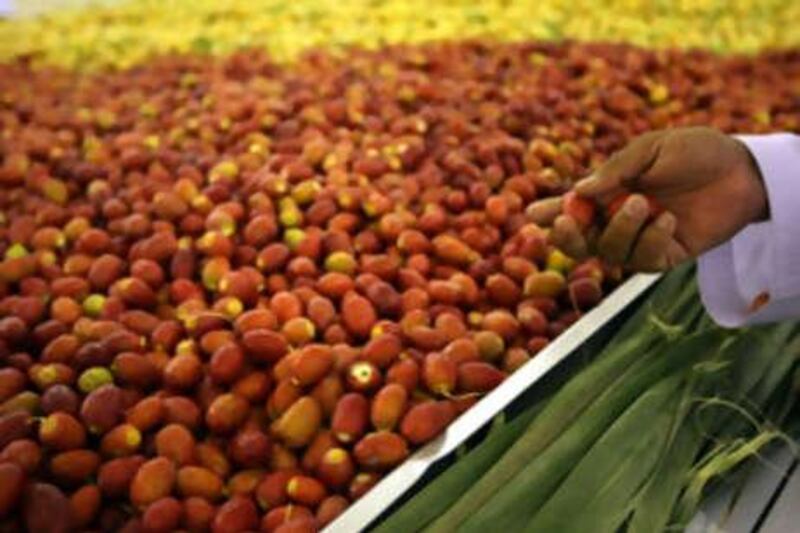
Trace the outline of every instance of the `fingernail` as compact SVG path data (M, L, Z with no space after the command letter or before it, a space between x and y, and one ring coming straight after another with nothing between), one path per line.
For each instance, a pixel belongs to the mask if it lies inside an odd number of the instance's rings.
M674 232L676 225L676 220L675 216L670 213L664 213L658 217L654 224L657 228L665 232L670 233Z
M596 180L596 179L593 173L587 177L582 179L575 183L574 188L577 192L581 193L581 190L591 186Z
M649 208L646 199L639 195L632 195L626 202L624 206L624 210L627 215L637 218L642 218L646 216Z

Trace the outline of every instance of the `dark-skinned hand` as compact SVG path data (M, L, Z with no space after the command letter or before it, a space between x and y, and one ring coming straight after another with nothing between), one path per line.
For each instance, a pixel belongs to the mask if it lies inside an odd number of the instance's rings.
M590 176L578 182L574 189L579 195L605 207L622 194L631 193L620 209L601 228L587 231L568 215L563 214L561 197L538 201L527 209L533 221L543 226L551 225L550 241L570 255L579 259L594 252L609 262L637 271L663 271L690 257L695 257L731 238L746 225L765 218L768 212L767 197L757 165L745 145L734 138L710 128L692 127L649 132L633 140L628 146L614 154ZM653 218L647 198L654 200L664 211Z

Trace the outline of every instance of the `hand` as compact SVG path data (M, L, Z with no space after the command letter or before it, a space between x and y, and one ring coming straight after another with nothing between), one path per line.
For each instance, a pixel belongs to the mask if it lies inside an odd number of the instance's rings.
M632 193L600 232L580 228L576 220L562 212L561 197L534 203L527 212L540 225L553 224L549 239L567 253L577 257L585 256L594 245L598 254L609 262L642 271L664 270L725 242L746 225L768 216L767 197L758 168L746 146L739 141L710 128L695 127L653 131L640 136L614 155L590 176L578 182L574 189L578 195L606 207L622 194ZM664 211L652 218L647 198L653 199Z

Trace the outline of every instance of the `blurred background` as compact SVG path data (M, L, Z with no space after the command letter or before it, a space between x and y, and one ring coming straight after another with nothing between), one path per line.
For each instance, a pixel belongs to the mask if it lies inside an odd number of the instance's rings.
M0 27L0 58L33 53L37 58L70 67L89 67L107 64L124 68L156 53L177 52L225 53L246 46L266 46L278 59L289 59L308 47L356 44L374 47L386 43L413 42L481 36L510 41L525 39L566 39L622 41L648 47L701 47L720 52L754 52L766 48L795 46L800 43L800 2L781 0L549 0L488 0L477 2L462 0L336 0L233 0L222 2L215 0L0 0L0 9L14 12L14 22Z
M0 11L9 14L20 16L28 16L40 14L55 10L99 6L112 4L120 0L0 0Z

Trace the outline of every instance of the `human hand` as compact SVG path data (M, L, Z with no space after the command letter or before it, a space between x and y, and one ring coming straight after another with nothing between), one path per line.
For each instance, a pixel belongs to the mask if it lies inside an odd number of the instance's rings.
M746 146L738 140L710 128L693 127L653 131L640 136L610 158L590 176L578 182L574 188L579 198L594 201L606 209L623 195L631 193L617 211L610 213L602 228L583 227L563 204L563 196L536 202L527 209L534 222L544 226L552 224L549 239L566 253L579 258L593 251L612 264L624 265L636 271L657 271L664 270L714 247L733 237L742 227L768 216L767 198L758 168ZM648 200L664 210L654 214Z

